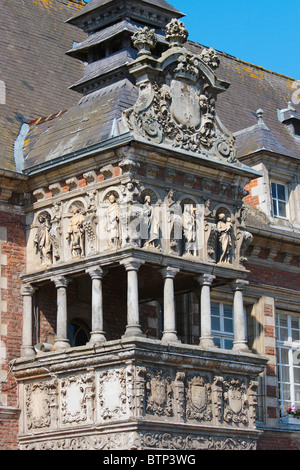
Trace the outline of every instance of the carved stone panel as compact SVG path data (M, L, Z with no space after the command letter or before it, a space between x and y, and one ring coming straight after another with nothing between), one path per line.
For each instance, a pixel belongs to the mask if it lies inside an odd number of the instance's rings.
M89 423L93 421L94 407L94 391L93 374L89 372L88 374L71 376L64 378L61 382L61 406L62 424L83 423L81 422Z
M171 384L171 379L170 375L166 372L159 370L153 371L147 373L146 392L146 412L149 414L155 415L160 417L164 416L169 417L173 416L173 408L172 404L173 392Z
M101 421L107 422L113 420L125 419L128 415L128 403L126 391L127 391L126 383L127 377L126 369L120 369L118 370L108 370L101 372L98 377L99 392L98 396L99 404L99 417Z
M187 386L186 413L187 421L194 420L205 422L211 422L213 418L212 398L212 394L211 385L207 376L194 376L190 381L189 379Z

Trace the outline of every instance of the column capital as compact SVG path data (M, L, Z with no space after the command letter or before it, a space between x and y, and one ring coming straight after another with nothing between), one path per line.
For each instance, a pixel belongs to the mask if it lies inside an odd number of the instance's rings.
M160 271L163 277L166 278L170 278L174 279L175 278L177 274L180 270L179 268L175 268L168 266L169 267L162 268Z
M33 296L37 289L38 288L36 288L30 284L23 284L21 290L21 295L24 296Z
M120 260L120 264L125 266L126 271L138 271L141 265L142 265L146 262L145 261L134 258L126 258L128 259Z
M196 278L201 287L205 285L210 286L211 286L216 277L217 276L205 273L201 275Z
M87 268L85 271L86 273L90 275L91 279L102 279L106 273L100 266L92 266L94 267Z
M242 279L235 279L231 284L232 290L235 291L244 291L247 286L249 285L249 281Z
M62 287L66 288L68 285L70 281L67 277L63 276L55 276L51 278L51 281L54 282L56 288L62 288Z

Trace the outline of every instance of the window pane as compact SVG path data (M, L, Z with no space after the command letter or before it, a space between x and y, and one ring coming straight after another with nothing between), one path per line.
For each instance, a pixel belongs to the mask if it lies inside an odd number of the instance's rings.
M281 389L282 391L283 396L281 398L285 401L290 401L291 399L290 390L290 386L287 384L283 384Z
M212 315L219 316L220 316L219 308L219 304L213 303L211 305L211 311Z
M227 339L225 339L224 344L225 349L230 349L228 350L232 349L233 345L233 340Z
M299 329L299 317L293 316L291 316L291 324L292 328L297 329Z
M292 341L295 342L300 342L300 337L299 330L294 330L293 328L292 333Z
M228 318L233 318L233 310L231 306L225 305L224 306L224 316Z
M221 347L221 339L217 337L214 337L213 339L216 345L220 345L218 346Z
M289 382L290 378L289 380L290 375L289 372L289 367L287 366L281 366L280 369L280 381L283 382Z
M278 216L277 202L274 198L273 200L273 210L274 216Z
M231 319L226 319L225 317L224 322L224 328L225 332L229 333L233 333L233 320Z
M289 362L288 354L288 350L286 349L281 348L281 352L280 361L281 364L288 364Z
M211 319L212 326L212 330L219 331L221 330L220 323L220 318L218 317L213 316Z
M279 337L281 341L287 341L288 339L288 329L284 328L280 328L280 330Z
M294 382L300 384L300 368L298 367L294 367Z
M276 200L277 197L276 184L274 183L271 184L272 188L272 194L273 198L275 198Z
M300 386L295 386L295 400L296 402L300 402Z
M283 201L287 200L286 199L285 186L281 185L282 184L277 184L277 198Z
M282 217L286 217L286 203L281 201L278 201L278 214L276 214Z
M287 315L285 314L280 314L279 316L279 320L280 326L284 326L287 327Z

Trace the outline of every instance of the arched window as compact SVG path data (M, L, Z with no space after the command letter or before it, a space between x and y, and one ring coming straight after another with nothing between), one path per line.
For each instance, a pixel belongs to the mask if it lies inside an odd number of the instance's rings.
M79 320L74 320L70 323L68 323L67 328L67 333L69 342L71 347L80 346L82 346L86 344L89 340L89 330L86 324L83 322Z

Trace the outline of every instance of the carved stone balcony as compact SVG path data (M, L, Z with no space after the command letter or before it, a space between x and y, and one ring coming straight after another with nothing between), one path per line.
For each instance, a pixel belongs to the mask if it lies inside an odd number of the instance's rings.
M257 385L256 378L265 366L265 360L249 353L219 350L202 350L198 347L179 344L168 344L140 337L123 338L117 341L109 341L98 347L85 346L67 349L63 353L55 351L40 353L34 358L24 358L16 361L14 371L20 386L21 419L20 424L20 448L28 450L57 449L119 450L138 449L163 449L186 450L215 449L255 449L259 433L255 424L257 397Z

